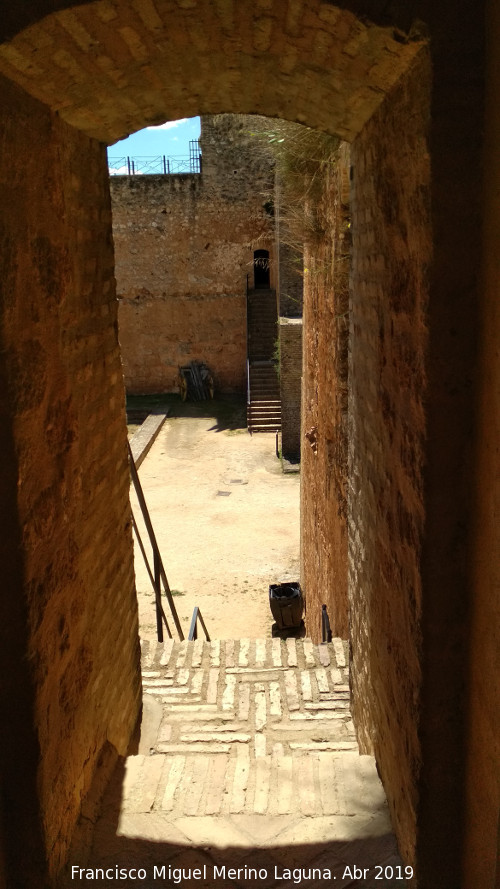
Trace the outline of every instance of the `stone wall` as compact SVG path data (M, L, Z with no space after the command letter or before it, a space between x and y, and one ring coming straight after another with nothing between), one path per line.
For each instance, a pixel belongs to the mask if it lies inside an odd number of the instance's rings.
M104 147L70 128L18 88L2 81L3 138L0 144L0 254L4 297L1 323L0 398L2 448L0 537L2 564L0 695L8 732L2 733L0 756L5 853L8 887L44 885L45 859L53 875L64 861L81 807L93 783L98 763L109 768L117 753L125 753L140 707L139 651L128 490L124 394L117 335L110 208ZM33 132L37 133L37 151L33 151Z
M273 260L273 220L265 206L267 193L272 185L272 166L259 139L251 134L252 117L238 115L217 115L202 118L202 173L171 176L114 176L111 180L117 287L120 300L119 331L127 392L135 393L177 391L178 366L195 359L205 361L212 370L218 391L244 391L246 383L246 283L253 287L253 252L259 249L268 249Z
M326 604L333 633L346 639L348 634L347 575L347 382L348 290L350 235L348 219L348 149L344 144L337 154L336 165L328 164L315 209L322 234L313 242L306 243L304 283L304 325L301 466L301 578L306 597L308 633L318 642L321 638L321 605Z
M467 728L467 778L465 818L467 827L464 844L464 886L473 889L500 885L500 619L500 504L498 491L500 426L500 309L498 296L500 292L500 267L498 259L498 241L500 230L500 167L498 161L500 149L500 68L498 52L500 37L500 8L492 3L488 25L488 93L484 189L483 193L485 242L482 277L487 299L482 315L480 374L481 385L478 394L479 427L474 457L477 461L474 528L475 534L473 578L474 594L469 620L470 642L467 694L470 709Z
M428 271L431 255L429 204L429 168L427 135L429 95L428 58L424 51L409 75L403 79L351 146L353 252L349 386L349 597L352 657L353 716L363 750L374 750L386 789L403 859L414 861L420 756L418 732L421 676L420 660L422 591L420 562L424 521L423 464L426 431L425 420Z
M300 460L301 400L302 362L302 318L279 318L279 324L281 416L282 420L281 443L282 456L288 460Z

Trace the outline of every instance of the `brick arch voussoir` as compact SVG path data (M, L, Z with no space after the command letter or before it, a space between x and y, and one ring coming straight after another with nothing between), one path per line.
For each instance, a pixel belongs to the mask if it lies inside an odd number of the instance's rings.
M33 0L18 11L11 10L3 25L4 41L0 45L0 72L60 115L68 123L100 141L111 143L149 124L202 113L239 112L287 118L330 132L349 141L358 133L426 41L406 3L383 0L340 0L335 4L321 0L272 0L263 8L249 0L100 0L89 3L65 3L61 0Z

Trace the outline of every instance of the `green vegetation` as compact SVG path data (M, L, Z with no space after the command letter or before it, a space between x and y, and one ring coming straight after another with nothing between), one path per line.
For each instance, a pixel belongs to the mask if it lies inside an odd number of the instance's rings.
M302 254L305 243L313 245L324 236L324 224L317 210L323 194L326 172L337 164L340 142L338 138L304 126L286 121L274 120L272 130L268 129L269 121L261 118L255 118L258 125L252 135L261 140L267 145L275 163L276 180L274 195L266 196L268 206L272 202L281 241Z

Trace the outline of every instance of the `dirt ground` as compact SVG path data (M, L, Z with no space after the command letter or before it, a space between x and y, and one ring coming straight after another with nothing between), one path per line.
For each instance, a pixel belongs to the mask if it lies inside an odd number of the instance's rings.
M186 636L194 606L200 607L211 638L256 638L270 636L273 621L269 607L269 583L299 579L299 474L284 474L275 452L275 436L271 434L247 434L243 406L233 400L176 407L188 415L168 418L139 472L167 576L182 625ZM156 639L154 595L142 556L136 543L135 558L141 632L143 639ZM143 540L147 540L135 495L132 491L132 506Z

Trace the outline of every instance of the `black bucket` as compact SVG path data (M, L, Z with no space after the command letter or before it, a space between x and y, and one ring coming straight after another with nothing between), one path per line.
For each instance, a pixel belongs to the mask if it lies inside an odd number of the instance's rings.
M299 582L289 582L291 583L271 584L269 587L269 594L270 608L279 630L300 628L302 619L303 609L303 598Z

